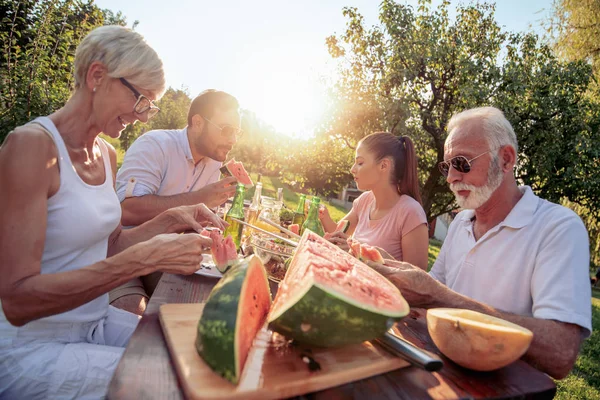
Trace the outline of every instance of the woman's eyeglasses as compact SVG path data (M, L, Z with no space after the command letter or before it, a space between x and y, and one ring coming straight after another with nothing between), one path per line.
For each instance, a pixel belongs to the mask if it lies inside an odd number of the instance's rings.
M460 155L453 158L447 161L443 161L438 164L438 167L443 176L448 176L450 167L451 167L462 173L466 173L470 172L471 168L471 162L480 157L484 155L493 151L494 150L489 150L483 153L482 153L471 159L468 159L464 156Z
M147 112L147 118L149 119L156 115L160 110L160 109L153 104L149 99L140 93L124 78L119 78L122 84L132 91L132 92L137 99L133 111L138 114L142 114Z
M236 137L236 139L238 139L243 135L243 131L242 130L231 125L225 124L227 125L220 126L209 119L205 117L203 117L205 120L215 127L220 130L220 134L225 137L229 138Z

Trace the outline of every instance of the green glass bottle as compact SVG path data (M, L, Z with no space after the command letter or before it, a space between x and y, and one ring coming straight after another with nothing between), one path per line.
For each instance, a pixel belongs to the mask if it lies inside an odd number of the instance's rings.
M232 205L225 217L225 221L229 223L229 225L224 232L223 236L231 235L238 251L240 246L243 225L231 218L235 218L244 221L244 199L245 187L242 183L237 185L236 193L233 199Z
M311 203L308 214L306 220L302 226L301 235L307 228L322 237L324 236L324 230L321 222L318 216L319 212L320 204L320 198L317 197L313 197Z
M297 208L294 213L292 224L298 224L300 228L301 228L305 221L304 206L306 198L306 194L301 194L300 197Z

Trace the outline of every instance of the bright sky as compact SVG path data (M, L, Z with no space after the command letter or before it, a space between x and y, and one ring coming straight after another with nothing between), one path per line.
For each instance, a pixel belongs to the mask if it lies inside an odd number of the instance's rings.
M378 23L379 0L306 0L302 1L280 0L226 0L221 2L201 0L95 0L99 7L123 12L130 26L136 19L140 22L135 30L142 34L158 53L165 65L168 85L177 88L187 88L192 98L205 89L212 88L226 91L237 97L242 107L254 111L257 116L283 133L302 136L309 135L321 117L326 97L323 81L331 81L334 71L334 62L328 54L325 42L326 36L344 33L346 21L341 12L344 6L357 7L369 27ZM497 0L496 20L509 31L524 31L533 26L538 32L541 21L550 13L552 0ZM417 0L397 0L415 5ZM452 0L453 5L460 2Z

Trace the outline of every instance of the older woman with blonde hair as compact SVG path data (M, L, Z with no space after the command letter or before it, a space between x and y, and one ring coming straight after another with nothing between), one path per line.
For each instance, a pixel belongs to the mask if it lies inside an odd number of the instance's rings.
M225 223L203 205L180 207L166 211L139 227L125 231L120 227L121 209L114 188L116 165L116 151L98 136L101 132L115 139L126 126L140 120L145 122L159 111L153 102L161 97L165 89L162 61L141 35L123 27L105 26L94 30L86 36L77 49L75 60L75 90L63 108L46 117L40 117L10 133L0 149L0 269L0 398L99 398L104 396L113 373L139 318L134 314L109 306L107 292L132 278L159 270L190 275L198 268L204 249L211 245L210 239L194 234L180 235L176 233L191 229L198 231L207 223L223 228Z

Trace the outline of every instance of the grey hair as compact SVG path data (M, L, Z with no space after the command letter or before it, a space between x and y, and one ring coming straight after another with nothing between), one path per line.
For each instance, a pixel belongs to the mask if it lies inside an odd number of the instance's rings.
M166 91L166 83L162 62L155 50L151 48L140 34L122 26L113 25L95 28L84 38L77 48L74 63L76 89L83 87L85 83L86 75L91 64L96 61L100 61L106 66L108 76L114 78L125 78L131 83L149 91L159 97Z
M507 120L502 111L494 107L480 107L466 110L452 116L448 124L447 131L450 132L459 125L469 120L477 119L482 121L483 130L482 134L487 140L490 150L499 148L502 146L511 145L515 150L518 155L518 145L516 135L509 121Z

